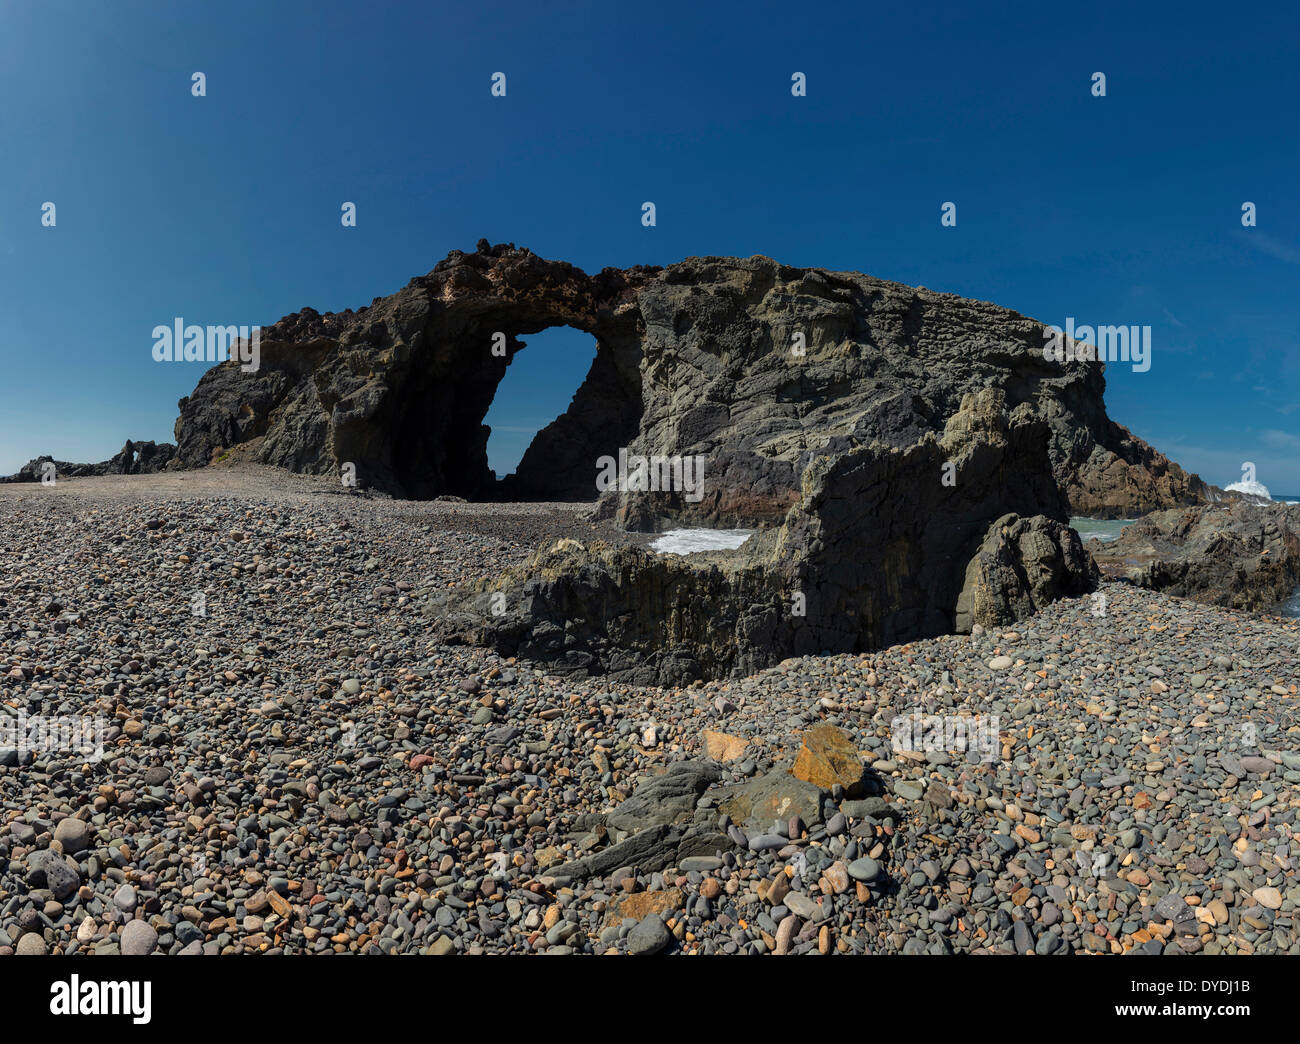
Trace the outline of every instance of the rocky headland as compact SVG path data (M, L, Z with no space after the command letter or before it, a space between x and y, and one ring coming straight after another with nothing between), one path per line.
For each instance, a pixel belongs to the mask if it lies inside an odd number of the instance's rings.
M1044 324L995 306L851 273L793 268L767 258L694 258L663 268L606 269L594 276L515 247L481 242L474 253L452 252L426 276L354 313L300 311L265 329L256 373L232 363L211 368L180 406L175 467L200 467L232 456L316 475L349 475L362 487L415 498L592 500L598 460L699 461L699 491L624 482L601 493L596 514L631 532L686 526L759 527L761 536L729 559L664 565L626 551L617 561L599 548L544 549L532 565L431 602L449 639L484 642L580 670L665 683L753 670L794 654L861 650L1019 618L1054 597L1088 590L1097 572L1065 525L1072 512L1114 517L1206 501L1209 488L1105 416L1103 364L1086 358L1046 359ZM487 468L485 413L511 359L532 332L561 323L593 334L597 356L567 411L539 433L515 473L501 481ZM1033 534L991 552L1009 515Z
M473 254L454 250L427 275L357 311L321 314L307 308L263 329L261 369L248 373L235 363L213 367L181 405L176 430L178 464L200 467L245 443L253 460L299 472L336 475L351 462L359 483L397 496L592 500L596 458L623 449L645 455L707 457L707 491L699 503L630 490L614 495L616 513L633 529L655 528L667 521L718 525L779 523L800 492L802 473L813 460L875 443L906 450L928 432L940 436L967 394L996 387L1017 422L1041 421L1051 471L1073 514L1122 518L1205 499L1207 486L1105 416L1103 363L1081 359L1058 363L1043 359L1044 325L1005 308L852 273L793 268L767 258L692 258L664 268L605 269L594 276L511 245L481 242ZM485 415L497 385L528 334L564 324L594 335L597 357L568 410L540 434L503 490L487 465Z

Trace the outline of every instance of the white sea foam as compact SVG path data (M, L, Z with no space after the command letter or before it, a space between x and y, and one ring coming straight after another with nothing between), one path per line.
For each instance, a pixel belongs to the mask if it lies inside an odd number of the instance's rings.
M651 549L660 553L688 554L707 551L732 550L741 547L753 534L754 530L680 529L665 532L650 544Z
M1223 487L1225 491L1231 491L1262 498L1266 500L1272 500L1269 490L1262 484L1257 481L1241 481Z
M1071 517L1070 524L1078 533L1082 541L1095 539L1103 543L1111 542L1117 539L1125 527L1132 524L1136 520L1129 519L1111 520L1095 519L1084 517Z
M1297 587L1290 597L1278 608L1280 615L1291 618L1300 618L1300 587Z

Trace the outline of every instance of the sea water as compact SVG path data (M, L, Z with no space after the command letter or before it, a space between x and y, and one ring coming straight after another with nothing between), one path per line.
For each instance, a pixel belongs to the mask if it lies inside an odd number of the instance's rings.
M1090 539L1095 539L1104 543L1116 540L1125 527L1134 523L1135 519L1123 519L1115 520L1080 517L1072 517L1069 525L1077 531L1082 541L1086 542Z
M683 529L676 529L665 532L650 544L651 549L660 553L688 554L708 551L733 550L740 547L754 534L755 530Z

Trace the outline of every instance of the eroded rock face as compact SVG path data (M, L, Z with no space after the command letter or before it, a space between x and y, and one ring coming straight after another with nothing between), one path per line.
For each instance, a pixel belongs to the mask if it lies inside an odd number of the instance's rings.
M659 556L635 547L615 547L602 543L585 546L570 540L538 553L526 566L480 580L471 590L438 591L423 609L425 616L439 622L444 639L494 647L505 654L547 663L548 670L584 676L603 673L633 684L666 685L754 672L768 666L793 644L783 580L773 568L730 554L709 555L710 565L677 556Z
M510 495L594 500L597 457L627 444L635 435L640 415L640 341L634 289L652 275L653 269L606 270L594 276L510 246L491 247L483 240L473 255L454 251L426 276L356 312L320 314L308 308L262 330L260 370L251 374L228 362L207 371L190 397L181 400L176 430L179 458L186 467L202 467L234 446L251 442L255 460L301 472L338 475L345 464L353 464L358 484L417 499L445 494L478 497L494 492L485 449L490 429L481 424L511 357L525 345L519 338L553 326L566 324L596 336L597 358L569 410L539 434L518 470ZM503 335L504 354L493 354L497 334Z
M1212 501L1219 491L1187 472L1122 426L1107 419L1096 422L1103 440L1074 440L1068 423L1058 423L1053 441L1064 450L1057 468L1059 478L1063 480L1072 515L1108 519L1131 518L1174 505L1192 505Z
M969 633L974 623L988 628L1006 625L1036 613L1040 607L1064 597L1077 597L1093 589L1099 578L1099 572L1074 530L1042 515L1027 518L1006 514L991 526L983 543L966 568L965 583L956 604L955 628L958 633Z
M57 461L48 456L38 457L27 463L16 474L0 479L5 482L38 482L42 480L47 463L54 463L56 475L62 477L76 477L157 473L165 469L175 457L177 447L168 443L159 444L152 441L134 442L128 439L121 451L108 460L95 464L88 464Z
M474 254L452 253L426 277L354 314L299 312L262 332L261 371L249 374L232 364L211 370L181 407L177 455L186 466L198 466L236 446L264 462L323 474L353 465L358 482L406 496L460 495L594 499L602 458L661 461L670 488L619 483L602 493L597 512L637 531L697 524L761 528L739 552L678 559L627 548L564 543L540 552L527 566L439 596L425 607L449 640L473 641L569 671L609 674L638 684L667 684L755 671L791 655L862 651L947 632L975 620L1015 620L1052 598L1089 589L1096 575L1063 529L1071 510L1118 515L1204 496L1200 483L1105 417L1103 365L1079 356L1062 363L1044 358L1044 325L996 306L849 273L787 267L767 258L693 258L663 269L606 270L592 277L569 265L483 241ZM497 485L487 467L484 415L520 337L559 323L590 332L597 340L597 358L568 411L540 433L514 477ZM990 536L990 526L1010 514L1017 534ZM686 460L698 482L683 484Z
M1044 325L1004 308L856 274L793 268L766 258L694 258L663 268L607 269L594 276L512 246L482 243L474 254L454 251L428 275L361 310L323 315L307 308L263 330L259 372L224 363L207 372L181 406L176 428L179 459L185 467L201 467L238 444L260 462L323 475L353 463L359 484L414 498L451 495L595 499L598 458L626 449L637 456L702 457L706 474L701 493L609 490L601 508L633 529L683 524L778 525L801 495L803 472L811 462L875 444L905 450L927 433L939 436L967 393L996 387L1017 419L1042 421L1052 473L1075 513L1110 517L1203 500L1204 485L1105 416L1103 364L1079 359L1060 364L1043 359ZM521 338L555 324L591 332L597 342L597 357L568 411L539 434L513 479L498 489L487 466L484 415ZM505 355L491 353L495 333L505 335Z
M1002 391L1006 409L1043 422L1053 474L1075 513L1109 518L1204 499L1204 485L1105 416L1103 364L1091 361L1052 362L1043 359L1044 325L1005 308L851 273L792 268L763 257L689 259L666 268L639 288L636 297L644 328L642 379L643 416L632 451L644 456L701 454L709 471L702 500L635 492L607 496L606 510L632 529L655 529L690 521L700 524L760 525L781 519L798 494L801 473L813 460L879 442L903 450L928 433L941 434L965 395L989 387Z
M610 675L635 684L669 685L758 671L792 655L862 651L953 631L969 563L985 542L991 523L1008 515L1047 516L1030 529L1064 540L1066 505L1052 474L1045 424L1022 409L1009 418L1000 389L968 394L939 437L930 432L902 451L881 442L820 458L802 472L800 496L779 527L758 533L738 550L691 556L655 555L639 548L560 541L519 568L432 596L423 612L439 623L444 639L493 646L503 655L546 661L551 670ZM1036 599L996 589L996 604L1022 616L1050 597L1090 588L1096 572L1086 555L1066 554L1050 567L1056 582L1048 585L1036 570L1028 590ZM1043 554L1028 537L1023 554L1037 567L1045 567ZM1004 579L991 571L983 586L991 591ZM1023 569L1004 580L1018 585Z
M858 652L953 631L957 598L964 584L964 571L993 521L1007 513L1043 515L1065 523L1068 509L1052 472L1046 426L1022 407L1007 415L1002 391L988 388L963 398L962 407L948 419L942 439L928 432L916 444L901 450L878 443L817 461L805 471L801 502L789 513L778 535L778 558L794 590L806 596L806 617L796 620L793 653Z
M1118 539L1107 544L1089 543L1104 574L1129 579L1140 586L1220 606L1251 610L1272 610L1300 585L1300 508L1280 503L1257 504L1238 499L1222 504L1156 512L1124 528Z

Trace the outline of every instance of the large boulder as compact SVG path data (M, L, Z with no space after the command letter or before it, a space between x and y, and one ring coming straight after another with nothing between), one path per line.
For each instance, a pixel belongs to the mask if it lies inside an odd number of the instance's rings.
M565 864L549 867L546 875L557 880L576 880L605 875L621 867L636 867L652 873L696 855L712 856L731 847L733 842L717 827L716 813L709 807L700 808L701 797L721 776L716 766L706 761L677 761L642 779L631 795L610 814L594 817L605 822L605 839L612 842Z
M958 633L969 633L975 623L988 628L1006 625L1031 615L1043 606L1064 597L1079 596L1093 589L1099 579L1099 571L1074 530L1040 514L1029 519L1010 513L994 522L975 556L967 566L964 585L956 603L955 628Z

